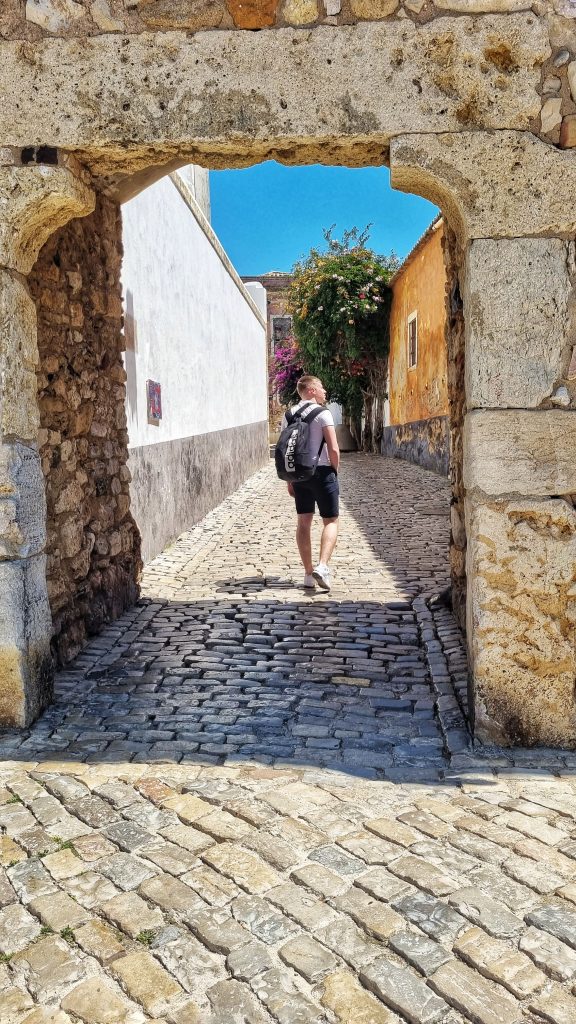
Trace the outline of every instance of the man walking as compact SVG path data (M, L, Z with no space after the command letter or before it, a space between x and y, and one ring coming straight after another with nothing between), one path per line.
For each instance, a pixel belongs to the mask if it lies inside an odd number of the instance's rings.
M339 509L339 487L337 475L339 467L340 455L332 413L325 408L310 423L311 450L316 451L321 449L315 473L310 479L299 483L288 483L288 492L294 497L297 515L296 542L305 573L304 588L314 588L316 583L327 592L331 588L329 562L337 541ZM293 414L299 412L306 404L311 409L316 406L324 406L326 402L326 392L320 380L315 376L303 375L296 384L300 402L290 410ZM323 521L319 561L315 568L312 559L311 530L316 504ZM284 417L281 430L286 426L288 420Z

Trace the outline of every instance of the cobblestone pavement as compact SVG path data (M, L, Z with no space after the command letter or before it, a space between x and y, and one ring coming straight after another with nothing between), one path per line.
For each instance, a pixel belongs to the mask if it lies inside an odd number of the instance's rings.
M345 505L333 591L309 596L301 589L290 501L267 467L146 569L143 601L99 638L58 679L57 702L30 731L0 735L0 1024L397 1024L535 1024L576 1023L576 755L567 751L472 749L465 726L466 666L460 635L448 611L427 600L446 586L447 488L442 479L405 464L366 456L348 456L342 474Z

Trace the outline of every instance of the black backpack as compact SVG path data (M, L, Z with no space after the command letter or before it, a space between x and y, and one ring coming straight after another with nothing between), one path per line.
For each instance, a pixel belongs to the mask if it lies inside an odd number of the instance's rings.
M296 412L286 411L285 416L287 423L286 427L282 430L275 449L275 461L277 474L280 479L293 483L303 482L311 478L315 472L320 454L325 443L323 439L318 451L312 450L310 424L319 414L324 411L324 407L310 402Z

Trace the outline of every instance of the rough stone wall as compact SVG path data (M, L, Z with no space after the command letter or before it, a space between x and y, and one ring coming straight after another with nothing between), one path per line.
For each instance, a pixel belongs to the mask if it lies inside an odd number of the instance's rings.
M121 220L117 205L101 198L92 216L74 220L51 237L42 250L29 278L30 291L37 305L39 358L38 391L40 422L39 446L47 497L47 581L54 626L53 646L59 663L67 662L78 652L86 638L116 616L137 598L137 578L140 567L140 538L130 511L128 458L125 413L125 373L122 363L122 310L120 285L121 245Z
M446 286L446 341L448 357L448 389L450 409L450 477L452 490L451 509L450 562L452 582L452 603L454 612L462 629L466 628L466 536L464 502L465 492L463 481L463 427L466 408L465 385L465 335L461 277L464 265L463 256L457 240L449 225L445 223L443 243L447 277Z
M448 476L450 459L450 434L449 417L440 416L418 421L384 427L381 445L381 452L384 456L401 458L444 476Z

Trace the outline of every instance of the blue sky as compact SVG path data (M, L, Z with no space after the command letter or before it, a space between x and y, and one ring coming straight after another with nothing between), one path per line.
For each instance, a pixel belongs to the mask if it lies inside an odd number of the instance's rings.
M247 169L210 172L212 226L240 275L259 275L271 270L289 271L296 260L307 253L312 246L324 247L322 229L336 223L334 236L340 238L344 230L354 226L361 228L372 222L369 246L382 254L393 250L403 259L437 214L437 208L421 198L390 189L388 168L354 168L314 166L288 168L270 161Z

